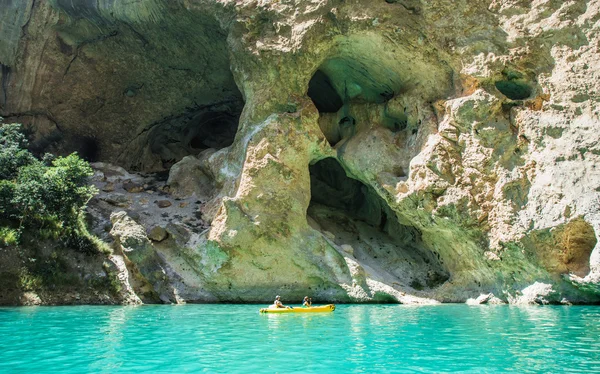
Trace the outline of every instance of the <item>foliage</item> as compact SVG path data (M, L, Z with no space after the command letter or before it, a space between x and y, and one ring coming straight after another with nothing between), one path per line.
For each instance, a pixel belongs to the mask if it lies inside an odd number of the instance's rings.
M37 279L39 280L35 286L39 289L46 286L66 288L70 286L75 286L78 284L79 278L77 274L73 272L66 258L57 251L52 251L49 256L37 255L35 261L28 263L24 271L28 274L30 278ZM22 276L21 280L23 288L23 277Z
M8 180L0 180L0 219L13 219L18 217L18 211L14 205L12 201L15 193L16 187L15 182Z
M100 239L97 236L89 235L91 242L96 249L100 252L106 255L110 255L113 254L113 249L105 242Z
M26 149L28 143L25 136L20 131L20 125L16 124L2 124L0 127L0 181L11 180L15 178L20 168L24 166L32 164L36 161L35 157Z
M20 132L20 124L1 124L0 129L0 226L17 226L16 230L12 230L10 241L14 244L14 237L24 229L37 232L44 239L61 239L66 246L88 252L94 252L96 247L83 222L83 211L88 201L96 192L95 187L87 185L87 178L93 174L91 167L75 153L68 156L55 158L51 155L45 155L43 160L38 160L26 149L27 143L25 136ZM3 238L8 235L8 228L3 228Z
M118 296L122 290L122 284L118 277L118 274L114 271L111 270L109 266L105 265L104 270L107 275L106 277L98 277L90 279L90 283L92 287L101 290L109 290L114 296Z
M31 274L27 269L23 268L19 274L19 285L22 290L27 291L34 291L38 289L42 286L43 282L41 276Z
M93 195L94 189L86 184L86 178L94 173L87 163L74 154L65 157L60 157L53 161L51 166L47 166L38 161L21 168L16 179L16 187L12 200L21 215L22 219L28 222L40 222L50 216L61 222L68 228L74 228L82 208Z
M19 235L17 231L17 230L9 228L10 227L0 227L0 246L12 246L17 244L18 242Z

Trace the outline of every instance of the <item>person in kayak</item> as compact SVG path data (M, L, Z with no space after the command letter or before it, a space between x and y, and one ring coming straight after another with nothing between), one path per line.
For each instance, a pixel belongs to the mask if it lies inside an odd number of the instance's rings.
M273 307L276 308L286 308L286 306L284 306L280 300L280 296L278 295L277 295L273 304Z
M311 307L312 303L312 299L307 296L305 296L303 300L302 306L305 307Z

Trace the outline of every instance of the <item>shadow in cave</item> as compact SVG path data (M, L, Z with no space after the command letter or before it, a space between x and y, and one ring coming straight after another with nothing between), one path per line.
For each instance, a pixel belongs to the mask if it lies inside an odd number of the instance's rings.
M402 286L408 286L418 290L435 287L446 281L449 276L436 252L427 249L421 239L421 233L417 228L401 224L397 216L380 196L371 188L359 181L348 177L345 171L335 158L326 158L310 166L311 186L311 200L308 211L309 224L330 238L338 246L352 246L354 258L377 280Z
M495 86L501 93L507 97L512 100L522 100L526 99L530 97L533 91L532 87L527 81L519 79L515 79L511 80L502 80L495 82Z
M167 169L184 157L190 155L196 155L207 149L221 149L229 146L234 142L242 109L244 104L240 95L239 99L220 103L192 108L182 114L166 118L152 125L147 136L147 145L151 153L160 159L162 168ZM142 166L136 169L143 169Z
M92 137L82 137L79 142L79 146L77 149L77 153L85 160L89 162L95 162L99 160L100 150L99 142L96 138Z
M385 104L403 90L400 77L393 71L383 68L379 65L351 59L338 57L327 60L314 74L309 82L307 93L315 105L320 114L319 126L331 146L335 146L340 140L353 136L357 131L358 124L352 113L351 106L359 103ZM386 109L382 124L394 132L403 131L407 126L407 117L404 115L399 118L389 116Z
M320 113L335 113L339 111L345 103L337 92L328 76L320 70L317 70L309 82L308 95L311 99Z
M188 126L189 130L188 139L190 136L189 147L193 149L204 150L209 148L220 149L230 146L234 141L238 126L239 113L223 112L210 112L202 114L196 121L192 121Z
M502 73L503 78L495 82L495 86L503 95L512 100L523 100L529 98L533 93L534 89L531 81L527 79L525 74L521 72L506 68Z

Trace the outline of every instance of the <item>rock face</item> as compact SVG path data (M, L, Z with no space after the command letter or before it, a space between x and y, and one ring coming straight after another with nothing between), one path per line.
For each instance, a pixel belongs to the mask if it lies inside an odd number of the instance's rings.
M129 209L113 220L112 234L137 272L131 279L143 279L147 301L268 301L277 293L289 301L308 293L323 301L434 303L439 302L510 303L600 302L600 168L600 69L599 34L600 4L595 1L370 1L154 0L142 2L84 1L29 1L0 4L0 62L1 66L0 115L31 128L35 151L78 152L89 160L108 162L142 173L171 171L163 189L145 189L144 175L106 174L97 180L102 191L97 204L99 223L116 210ZM145 234L158 225L167 232L151 242ZM154 201L166 201L164 210L151 207Z
M64 244L56 241L43 239L38 236L32 241L24 234L25 240L21 241L19 247L0 247L0 306L15 305L53 305L102 304L106 305L123 304L137 304L141 302L130 285L127 268L122 257L116 254L107 255L102 253L91 254L65 248Z

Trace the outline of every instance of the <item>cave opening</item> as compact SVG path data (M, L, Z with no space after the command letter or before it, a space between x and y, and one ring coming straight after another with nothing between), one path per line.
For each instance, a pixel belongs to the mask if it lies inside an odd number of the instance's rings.
M184 114L168 117L152 125L147 135L147 146L158 164L151 167L157 171L169 169L175 163L189 155L196 155L208 149L214 149L218 150L229 146L233 144L238 128L239 120L244 104L240 95L239 99L222 103L188 109ZM149 169L142 166L135 169Z
M308 94L320 113L337 113L342 107L344 103L342 99L334 87L328 76L320 70L317 70L309 82Z
M339 162L333 158L326 158L309 167L311 182L311 199L307 214L309 223L316 229L330 236L333 242L339 246L348 245L352 247L355 258L362 264L366 265L388 278L392 278L397 283L418 290L435 287L448 280L449 276L437 252L428 249L422 239L422 234L416 227L401 223L399 217L373 189L356 179L349 177Z
M77 142L78 144L77 152L80 157L89 162L95 162L99 160L100 150L100 146L98 141L96 138L87 136L82 138Z
M100 42L94 44L94 48L105 53L106 59L100 61L108 66L117 63L126 67L118 71L105 92L120 92L119 98L102 97L103 103L95 119L110 111L107 123L91 124L95 128L116 128L120 131L96 132L103 146L110 143L110 149L102 148L102 160L115 163L130 171L150 173L163 173L187 156L195 156L228 147L233 143L238 129L238 124L245 102L232 71L231 51L227 39L228 32L220 23L218 17L210 12L191 12L183 8L174 7L172 17L156 19L145 27L132 27L116 14L106 11L100 15L107 23L89 35L108 36ZM78 27L68 26L60 38L74 46L80 43L83 37ZM59 7L69 14L75 8L63 1ZM116 108L123 109L123 115L114 114ZM81 110L96 110L87 106ZM94 5L85 5L91 9ZM151 45L151 49L144 48Z
M353 218L364 222L372 226L380 226L387 221L386 213L382 211L381 203L363 183L355 179L347 177L345 171L336 159L332 158L326 158L309 167L311 178L311 204L319 204L342 211L347 215Z
M512 100L523 100L529 98L533 92L533 87L530 80L528 80L525 73L509 68L505 68L502 72L502 78L494 82L495 86L503 95Z
M324 62L315 72L309 82L307 94L313 102L320 114L319 124L321 129L331 146L334 146L342 139L356 133L355 129L360 125L352 108L355 105L366 104L384 104L391 100L401 91L402 87L400 76L394 71L368 58L335 57ZM385 119L385 126L389 126L394 132L406 128L406 119L391 117Z
M307 93L320 113L335 113L352 102L377 103L385 103L395 97L402 90L402 81L396 72L373 61L354 58L336 57L325 61L316 71L309 82Z
M520 79L512 79L508 80L502 80L495 82L495 86L501 93L507 97L512 100L523 100L528 98L532 95L533 90L530 84L524 80Z
M187 137L191 137L189 144L190 149L204 150L209 148L220 149L230 146L234 141L238 126L239 116L234 113L224 112L209 112L204 114L196 121L194 121L188 126L190 133Z

